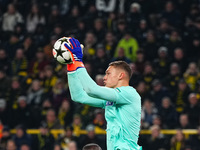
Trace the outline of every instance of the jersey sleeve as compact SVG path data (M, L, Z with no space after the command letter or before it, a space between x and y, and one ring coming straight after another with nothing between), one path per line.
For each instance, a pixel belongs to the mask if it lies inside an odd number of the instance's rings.
M108 101L115 102L117 104L125 104L130 102L128 101L120 100L123 96L121 95L121 91L120 91L117 89L110 88L106 87L98 86L92 79L88 74L85 68L81 68L77 70L77 74L79 79L80 80L84 90L85 90L87 94L93 97L103 99Z
M84 91L82 86L78 78L77 77L77 73L75 72L73 73L68 73L68 80L69 86L71 97L73 101L85 104L96 107L104 108L105 106L106 101L102 99L95 98L90 96Z

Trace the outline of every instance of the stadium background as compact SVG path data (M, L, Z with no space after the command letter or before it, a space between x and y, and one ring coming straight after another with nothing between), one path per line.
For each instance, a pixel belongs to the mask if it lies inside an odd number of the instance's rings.
M117 60L123 60L130 64L133 74L129 84L136 88L142 99L142 118L141 125L142 133L139 138L139 144L143 146L143 150L200 150L200 107L199 103L200 95L200 76L199 72L200 44L200 2L196 0L147 0L66 0L0 0L0 121L0 146L2 150L77 150L90 141L99 144L105 150L105 132L106 124L103 110L72 102L70 98L66 73L66 66L58 64L52 57L52 48L55 41L59 38L65 36L73 36L85 45L84 54L84 61L86 69L92 77L99 85L103 85L103 76L109 62ZM57 129L53 134L49 133L49 129Z

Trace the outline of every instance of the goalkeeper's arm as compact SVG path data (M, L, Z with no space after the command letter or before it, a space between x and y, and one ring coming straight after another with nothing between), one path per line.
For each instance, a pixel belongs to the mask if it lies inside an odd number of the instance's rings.
M104 87L98 86L91 78L88 74L84 67L82 60L83 55L81 46L78 40L72 38L69 40L72 46L73 47L69 47L66 43L65 46L72 54L73 62L73 63L67 65L68 74L71 72L77 72L78 78L81 82L83 88L89 96L96 98L99 98L100 101L105 100L115 102L117 102L119 97L115 89ZM72 84L71 86L73 86Z
M78 78L79 79L85 92L90 96L93 97L106 100L109 101L116 102L118 99L118 95L116 89L106 87L98 86L91 78L87 72L85 68L80 68L76 70Z
M106 101L101 99L100 101L100 99L89 96L83 89L83 88L78 78L77 77L77 72L73 72L75 73L68 73L68 80L69 86L71 97L73 101L81 103L90 105L91 106L104 108Z

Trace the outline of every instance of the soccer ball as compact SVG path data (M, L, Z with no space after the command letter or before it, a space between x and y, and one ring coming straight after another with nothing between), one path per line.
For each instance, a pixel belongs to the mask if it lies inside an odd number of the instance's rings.
M55 42L52 52L54 57L59 63L64 64L69 64L73 63L72 55L71 54L64 45L64 44L68 44L71 48L71 44L69 40L71 38L67 37L63 37L59 39Z

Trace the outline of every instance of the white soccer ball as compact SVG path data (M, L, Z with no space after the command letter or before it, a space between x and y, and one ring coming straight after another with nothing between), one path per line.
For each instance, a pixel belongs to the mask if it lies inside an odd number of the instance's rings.
M64 64L69 64L73 63L72 55L71 54L64 45L64 44L68 44L69 47L71 47L71 44L69 40L71 38L67 37L63 37L59 39L55 42L52 52L54 57L59 63Z

